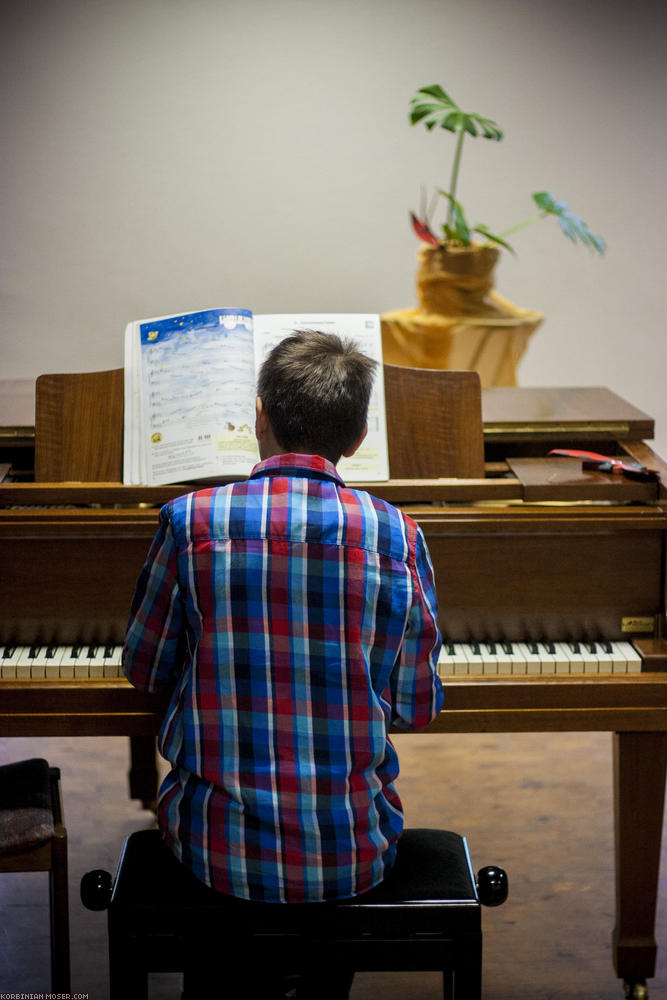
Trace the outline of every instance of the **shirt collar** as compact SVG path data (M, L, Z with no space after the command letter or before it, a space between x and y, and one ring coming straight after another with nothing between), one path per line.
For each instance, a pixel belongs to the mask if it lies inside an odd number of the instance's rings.
M250 479L266 475L277 475L277 474L308 477L317 479L332 480L340 485L345 485L332 462L322 456L311 454L287 453L273 456L255 465L250 474Z

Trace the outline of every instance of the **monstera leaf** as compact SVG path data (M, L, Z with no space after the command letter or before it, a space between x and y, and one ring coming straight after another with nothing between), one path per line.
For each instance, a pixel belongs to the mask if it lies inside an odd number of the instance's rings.
M573 242L580 242L591 249L602 255L607 247L603 238L592 233L586 223L569 210L567 205L564 201L560 201L547 192L537 192L532 195L533 199L543 216L552 215L556 217L565 236Z
M465 132L473 136L481 135L485 138L500 141L503 137L503 132L492 120L475 113L465 113L438 84L421 88L411 100L410 120L413 125L421 121L429 131L437 126L455 133Z

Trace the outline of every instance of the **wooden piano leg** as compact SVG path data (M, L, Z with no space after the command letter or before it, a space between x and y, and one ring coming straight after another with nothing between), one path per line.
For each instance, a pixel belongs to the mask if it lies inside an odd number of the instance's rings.
M154 735L146 735L142 734L130 736L130 756L129 789L130 798L140 800L144 809L156 810L158 786L158 773L156 763L156 739Z
M654 975L657 948L654 934L667 766L667 732L622 732L614 734L614 786L616 885L616 924L612 937L614 964L617 975L625 981L627 997L646 997L645 979Z

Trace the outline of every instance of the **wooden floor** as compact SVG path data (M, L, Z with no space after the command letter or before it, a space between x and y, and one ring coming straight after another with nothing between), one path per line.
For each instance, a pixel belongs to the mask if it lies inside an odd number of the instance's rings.
M611 737L607 734L523 734L491 736L398 736L395 741L403 764L399 787L409 825L450 828L467 836L475 869L492 862L506 867L510 880L510 898L502 908L484 911L484 1000L576 1000L622 1000L623 991L612 969L610 939L613 922L613 840L611 798ZM126 797L127 744L123 738L98 739L0 739L0 764L37 755L61 768L70 851L72 958L72 995L97 1000L107 999L106 915L84 910L78 898L78 883L83 872L98 867L113 871L123 838L131 832L152 825L152 816ZM47 993L50 989L46 875L0 875L0 993ZM436 1000L441 997L440 978L433 974L357 975L351 1000ZM667 1000L667 847L664 841L657 935L660 949L656 978L648 982L651 1000ZM178 1000L180 987L177 976L151 976L151 1000Z

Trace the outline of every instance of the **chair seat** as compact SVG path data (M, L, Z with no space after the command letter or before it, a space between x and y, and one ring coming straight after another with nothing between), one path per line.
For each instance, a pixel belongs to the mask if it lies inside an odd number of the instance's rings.
M0 766L0 855L6 855L30 849L48 841L54 836L54 824L51 795L51 782L48 762L40 757Z
M64 822L60 784L60 771L40 757L0 766L0 873L48 872L51 940L51 985L54 993L70 994L70 962L67 834Z
M248 902L216 892L196 879L169 851L157 830L135 832L125 841L113 887L107 872L90 872L82 882L82 900L92 909L108 908L111 1000L124 996L130 983L137 997L146 995L147 972L168 971L201 972L202 963L223 962L225 969L248 970L260 954L264 965L323 969L338 962L352 970L442 970L445 997L479 998L481 987L481 905L465 839L449 831L407 829L399 841L395 868L379 886L357 897L322 903L288 904Z
M458 934L464 930L478 931L481 926L480 906L465 839L448 831L410 829L400 838L395 867L381 884L359 896L323 903L283 904L250 902L222 894L204 885L180 863L166 846L158 830L140 831L127 838L120 861L110 906L114 919L125 921L125 927L153 928L160 935L177 929L196 936L216 920L228 921L237 935L270 934L279 921L281 933L334 937L371 932L371 925L381 928L383 937L392 932L397 939L406 933L406 925L419 932L433 928L444 934L453 926Z

